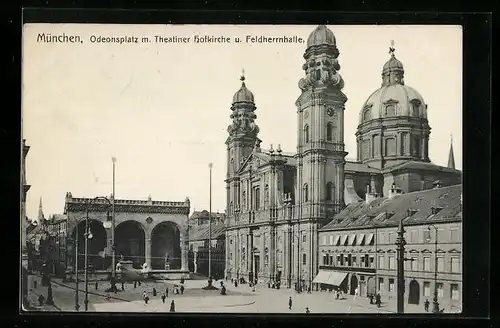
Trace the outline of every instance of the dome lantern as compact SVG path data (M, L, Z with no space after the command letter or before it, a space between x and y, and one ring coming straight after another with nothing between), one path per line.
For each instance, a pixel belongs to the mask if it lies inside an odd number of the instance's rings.
M332 31L325 25L319 25L309 36L307 40L307 47L325 45L336 45L336 39Z
M238 103L254 103L254 96L252 92L246 87L244 74L245 72L243 68L242 73L240 80L242 83L241 88L234 94L233 99L233 104Z
M395 55L394 40L391 40L391 45L389 49L390 58L384 65L382 71L382 85L386 85L399 84L404 85L404 67L401 61L398 60Z

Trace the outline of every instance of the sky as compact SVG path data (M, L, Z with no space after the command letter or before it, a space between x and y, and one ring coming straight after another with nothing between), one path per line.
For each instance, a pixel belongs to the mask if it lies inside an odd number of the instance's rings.
M26 182L31 185L27 198L27 216L36 220L41 197L45 216L63 212L66 191L76 197L109 196L112 192L112 156L116 157L116 199L144 199L182 201L189 196L192 210L210 209L209 163L213 163L212 178L212 210L223 212L225 208L226 141L232 96L241 87L240 74L245 69L246 84L255 96L257 120L263 149L279 143L285 152L296 152L297 130L295 101L301 93L297 82L305 75L302 66L305 43L163 43L91 43L91 36L134 36L141 37L168 36L211 36L242 37L263 35L268 37L297 36L306 40L315 27L311 25L292 26L258 25L104 25L82 24L25 24L23 36L22 93L22 135L31 148L26 159ZM405 66L405 83L420 92L428 106L428 118L431 129L429 155L433 163L446 166L452 134L456 168L462 170L462 31L460 26L329 26L335 35L339 52L340 73L345 81L344 93L348 96L345 113L345 142L348 159L356 159L356 131L361 107L371 93L381 86L381 69L388 59L390 42L394 40L397 57ZM63 33L81 37L83 43L52 43L36 42L39 33L58 35Z

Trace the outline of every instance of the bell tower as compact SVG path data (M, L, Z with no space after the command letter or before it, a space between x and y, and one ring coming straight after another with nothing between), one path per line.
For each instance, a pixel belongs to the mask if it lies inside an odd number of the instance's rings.
M229 218L233 215L234 211L239 209L240 199L239 187L240 179L237 173L243 162L251 153L256 143L260 143L258 136L259 128L254 122L257 117L255 113L256 108L253 94L246 86L245 82L244 69L241 76L241 88L234 94L231 109L232 112L230 116L232 123L227 130L229 135L226 141L227 151L227 170L226 181L227 202L226 206L227 212Z
M302 67L306 76L300 79L299 86L302 92L296 102L298 116L297 169L297 183L296 188L301 211L301 218L313 220L330 219L340 210L344 202L344 168L346 152L344 150L344 111L347 98L342 91L344 85L344 81L339 73L340 67L338 60L339 52L337 48L334 34L325 25L319 25L310 35L307 42L307 48L303 56L305 61Z

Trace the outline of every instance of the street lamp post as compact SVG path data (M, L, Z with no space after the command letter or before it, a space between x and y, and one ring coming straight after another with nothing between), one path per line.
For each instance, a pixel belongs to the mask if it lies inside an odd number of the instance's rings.
M212 224L211 219L212 191L212 170L213 164L209 162L209 228L208 237L209 241L208 246L208 273L209 285L210 285L212 280L211 271L211 226Z
M79 235L79 222L77 222L75 234L75 311L79 311L79 282L78 271L79 253L78 255L79 249L78 245L79 243L78 237Z
M403 227L403 219L399 223L398 232L398 236L396 240L398 261L397 280L398 284L397 285L397 313L404 313L404 263L405 259L404 257L404 253L406 242L404 236L405 231Z
M113 168L112 183L112 210L111 233L111 240L112 264L112 271L111 284L111 288L114 292L116 289L116 264L115 241L115 187L115 168L116 158L112 157Z
M434 273L434 288L433 307L433 311L431 312L437 313L441 312L440 311L438 300L437 278L438 260L437 256L438 234L438 229L432 224L428 225L429 235L427 239L428 243L430 240L430 232L431 228L433 228L435 232L434 244L435 248L435 254Z

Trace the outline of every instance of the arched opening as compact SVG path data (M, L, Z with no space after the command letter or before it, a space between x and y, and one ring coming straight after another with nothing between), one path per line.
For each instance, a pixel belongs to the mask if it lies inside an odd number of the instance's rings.
M88 227L91 238L88 239L88 248L87 252L88 256L88 268L90 271L97 270L107 270L111 265L111 257L105 257L105 249L107 245L107 233L101 221L95 220L88 220ZM79 271L85 269L85 235L86 221L82 220L73 228L72 237L73 241L78 244L78 263ZM76 249L73 249L73 254L76 254Z
M304 202L308 202L309 201L308 194L308 185L306 184L305 183L303 187L304 197Z
M153 270L173 270L181 268L180 231L176 224L171 222L162 222L155 226L151 234L151 248L152 252L151 257L151 266Z
M326 139L327 137L327 141L332 141L333 139L333 125L330 121L327 125L326 134L327 134Z
M376 293L376 287L375 278L371 277L369 277L367 281L367 285L366 296L371 295L375 295Z
M117 258L129 261L132 261L133 268L140 269L145 262L145 233L140 223L136 221L125 221L116 226L115 233L115 249Z
M412 280L409 285L409 290L408 303L410 304L414 304L418 305L419 304L420 292L419 284L416 280Z
M334 186L332 182L328 182L326 185L326 191L325 189L326 195L326 199L327 201L331 201L334 200Z
M350 285L350 293L351 295L355 295L356 289L358 289L358 279L355 274L351 274Z
M309 143L309 127L310 126L306 125L304 127L304 139L305 143Z

